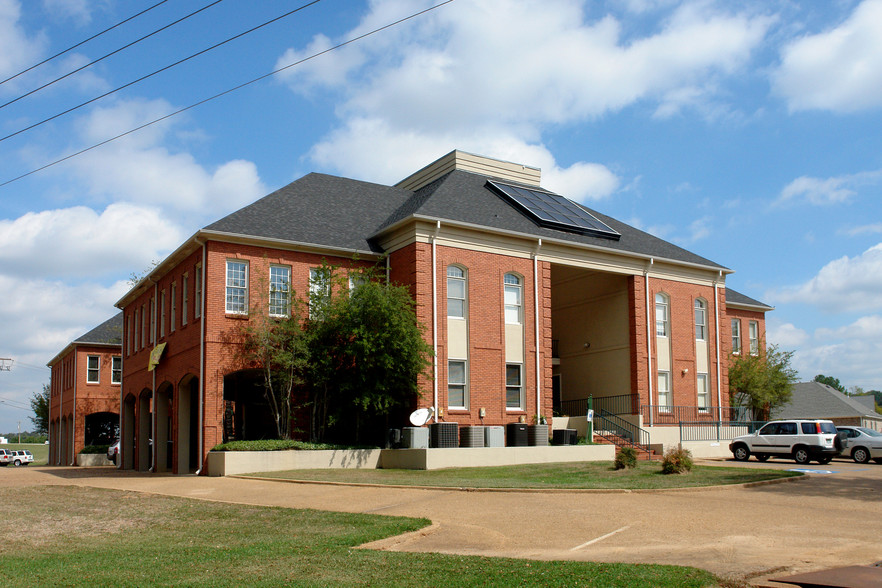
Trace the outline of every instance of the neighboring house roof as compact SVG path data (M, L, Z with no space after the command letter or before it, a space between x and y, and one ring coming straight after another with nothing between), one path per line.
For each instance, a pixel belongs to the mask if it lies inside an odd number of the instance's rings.
M51 367L77 345L89 345L121 347L122 343L123 319L123 313L119 311L116 315L75 339L70 343L46 365Z
M876 413L861 402L850 398L832 387L816 382L796 383L792 389L792 397L789 403L773 411L773 417L777 419L784 418L827 418L866 417L882 419L882 415Z
M755 310L763 312L775 309L774 308L759 301L749 297L728 287L726 289L726 305L738 308L744 308L750 310Z

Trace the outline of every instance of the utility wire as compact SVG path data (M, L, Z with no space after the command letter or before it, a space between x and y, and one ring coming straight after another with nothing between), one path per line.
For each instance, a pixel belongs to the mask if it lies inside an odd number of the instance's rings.
M219 3L224 0L215 0L215 1L171 23L153 31L117 49L70 72L40 86L5 103L0 106L1 109L37 92L66 78L103 60L128 48L173 26Z
M322 0L314 0L308 3L241 33L166 66L91 99L33 124L1 138L1 142L65 115L147 79L228 43L293 14L320 2Z
M288 69L335 50L417 17L455 1L447 0L438 4L368 32L344 42L263 75L197 102L120 134L61 158L4 182L0 184L0 188L46 169L133 133L231 93Z
M122 21L117 23L110 27L70 47L27 68L12 76L0 81L0 85L12 80L62 55L69 52L94 39L138 17L168 1L169 0L161 0L161 1Z

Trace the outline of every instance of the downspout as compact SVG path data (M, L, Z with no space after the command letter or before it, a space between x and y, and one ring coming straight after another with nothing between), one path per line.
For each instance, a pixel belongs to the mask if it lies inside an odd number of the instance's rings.
M718 409L718 420L722 421L721 386L721 366L720 337L720 323L719 304L718 300L719 294L718 289L720 284L715 279L714 284L715 318L716 346L717 399ZM722 277L722 271L719 271L719 277Z
M154 442L151 463L148 472L154 472L154 464L158 462L158 443L156 431L156 413L157 409L156 380L156 369L152 369L152 397L151 424L151 438ZM158 296L158 284L154 280L154 297L151 311L153 319L151 327L153 344L158 345L158 339L156 335L156 326L160 319L156 316Z
M438 346L437 287L437 272L436 241L441 228L441 222L437 221L435 233L431 236L432 242L431 254L432 256L432 298L433 332L433 418L437 423L438 417Z
M646 315L647 320L646 327L647 365L648 372L649 400L648 405L650 406L649 413L649 427L653 426L653 395L654 391L653 386L652 352L651 341L651 325L653 324L650 306L649 285L649 269L654 263L654 258L649 258L649 264L644 272L645 284L645 293Z
M541 421L541 384L542 380L541 376L540 345L539 289L538 286L539 277L538 272L538 253L542 245L542 240L538 239L537 246L533 253L534 310L535 334L536 379L536 402L537 426Z
M200 475L204 466L204 421L204 401L205 345L206 317L204 301L205 299L206 283L205 279L206 269L206 246L203 241L202 246L201 284L200 309L200 360L199 377L198 428L197 432L198 467L194 475Z

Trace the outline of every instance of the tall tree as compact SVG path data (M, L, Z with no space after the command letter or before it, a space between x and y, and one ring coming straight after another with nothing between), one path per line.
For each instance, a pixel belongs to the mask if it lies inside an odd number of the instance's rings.
M829 386L843 393L847 393L845 387L841 384L839 379L831 376L827 376L820 374L814 377L813 381Z
M756 420L768 420L773 410L789 401L792 395L791 386L797 381L798 373L789 365L793 355L793 351L781 351L775 344L766 349L762 344L757 354L749 354L733 355L729 368L729 387L733 405L750 408Z
M42 392L35 392L30 400L30 404L35 416L29 417L35 428L34 434L44 435L48 434L49 411L50 389L49 384L44 384Z

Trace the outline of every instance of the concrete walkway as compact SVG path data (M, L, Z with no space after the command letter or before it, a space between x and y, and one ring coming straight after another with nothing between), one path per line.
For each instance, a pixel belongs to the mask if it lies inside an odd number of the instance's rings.
M537 493L384 488L290 483L230 478L138 474L107 468L4 468L0 473L0 485L68 484L117 489L237 503L430 518L434 525L410 536L385 540L380 547L393 550L527 558L686 565L707 569L720 576L760 583L768 577L849 565L867 565L882 559L882 465L835 461L829 465L812 467L837 473L812 475L794 482L749 487L643 492L571 492ZM774 461L767 464L752 462L741 467L792 468L792 462Z

